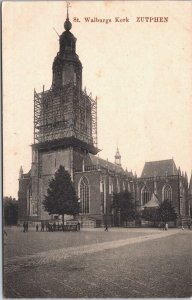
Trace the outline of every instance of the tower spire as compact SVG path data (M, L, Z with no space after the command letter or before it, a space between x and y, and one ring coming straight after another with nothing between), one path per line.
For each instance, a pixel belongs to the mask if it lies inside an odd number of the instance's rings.
M117 148L115 156L115 164L121 166L121 157L118 146L117 147Z

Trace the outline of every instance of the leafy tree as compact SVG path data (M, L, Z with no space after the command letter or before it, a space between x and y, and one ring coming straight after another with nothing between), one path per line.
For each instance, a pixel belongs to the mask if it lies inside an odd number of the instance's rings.
M9 197L4 197L3 200L3 206L4 220L4 224L7 225L15 225L17 224L18 216L18 202L15 198Z
M123 191L125 192L122 192L114 194L112 208L114 208L116 212L120 211L121 222L125 222L135 220L136 216L136 212L135 205L133 199L133 197L131 193L127 191Z
M161 203L159 208L158 211L159 216L159 220L165 222L171 221L175 221L177 219L177 215L174 208L171 203L170 201L166 200L165 201Z
M64 214L73 215L78 214L79 210L78 198L77 198L76 194L75 189L71 180L71 176L69 174L62 165L58 169L55 174L55 178L52 178L49 183L49 188L48 186L47 194L44 199L43 201L43 205L46 211L51 215L51 214L55 214L62 215L62 221L64 225Z

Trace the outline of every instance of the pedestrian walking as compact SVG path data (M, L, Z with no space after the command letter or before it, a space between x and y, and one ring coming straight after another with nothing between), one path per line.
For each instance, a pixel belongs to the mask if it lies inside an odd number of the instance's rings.
M36 224L36 232L38 232L38 228L39 228L38 224Z
M108 225L106 223L105 230L103 231L108 231Z
M26 222L26 232L28 232L28 222Z
M25 234L26 230L26 223L24 221L23 226L23 231Z
M188 221L188 229L191 230L191 221L192 220Z

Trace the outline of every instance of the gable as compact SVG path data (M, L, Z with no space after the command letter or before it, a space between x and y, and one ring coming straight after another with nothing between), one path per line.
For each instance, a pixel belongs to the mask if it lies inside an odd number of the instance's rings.
M145 162L145 164L142 172L141 177L148 177L172 175L177 175L177 169L175 163L173 159L170 159L168 160L155 161L149 162Z

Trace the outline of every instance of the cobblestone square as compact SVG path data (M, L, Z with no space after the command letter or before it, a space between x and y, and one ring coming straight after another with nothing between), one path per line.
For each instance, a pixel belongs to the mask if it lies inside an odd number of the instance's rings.
M7 229L8 234L5 238L4 253L4 296L8 298L139 298L190 297L192 293L191 284L191 230L171 229L166 232L156 229L142 229L110 228L109 232L104 232L104 229L85 229L78 232L37 232L31 227L28 233L23 233L21 228L12 227Z

